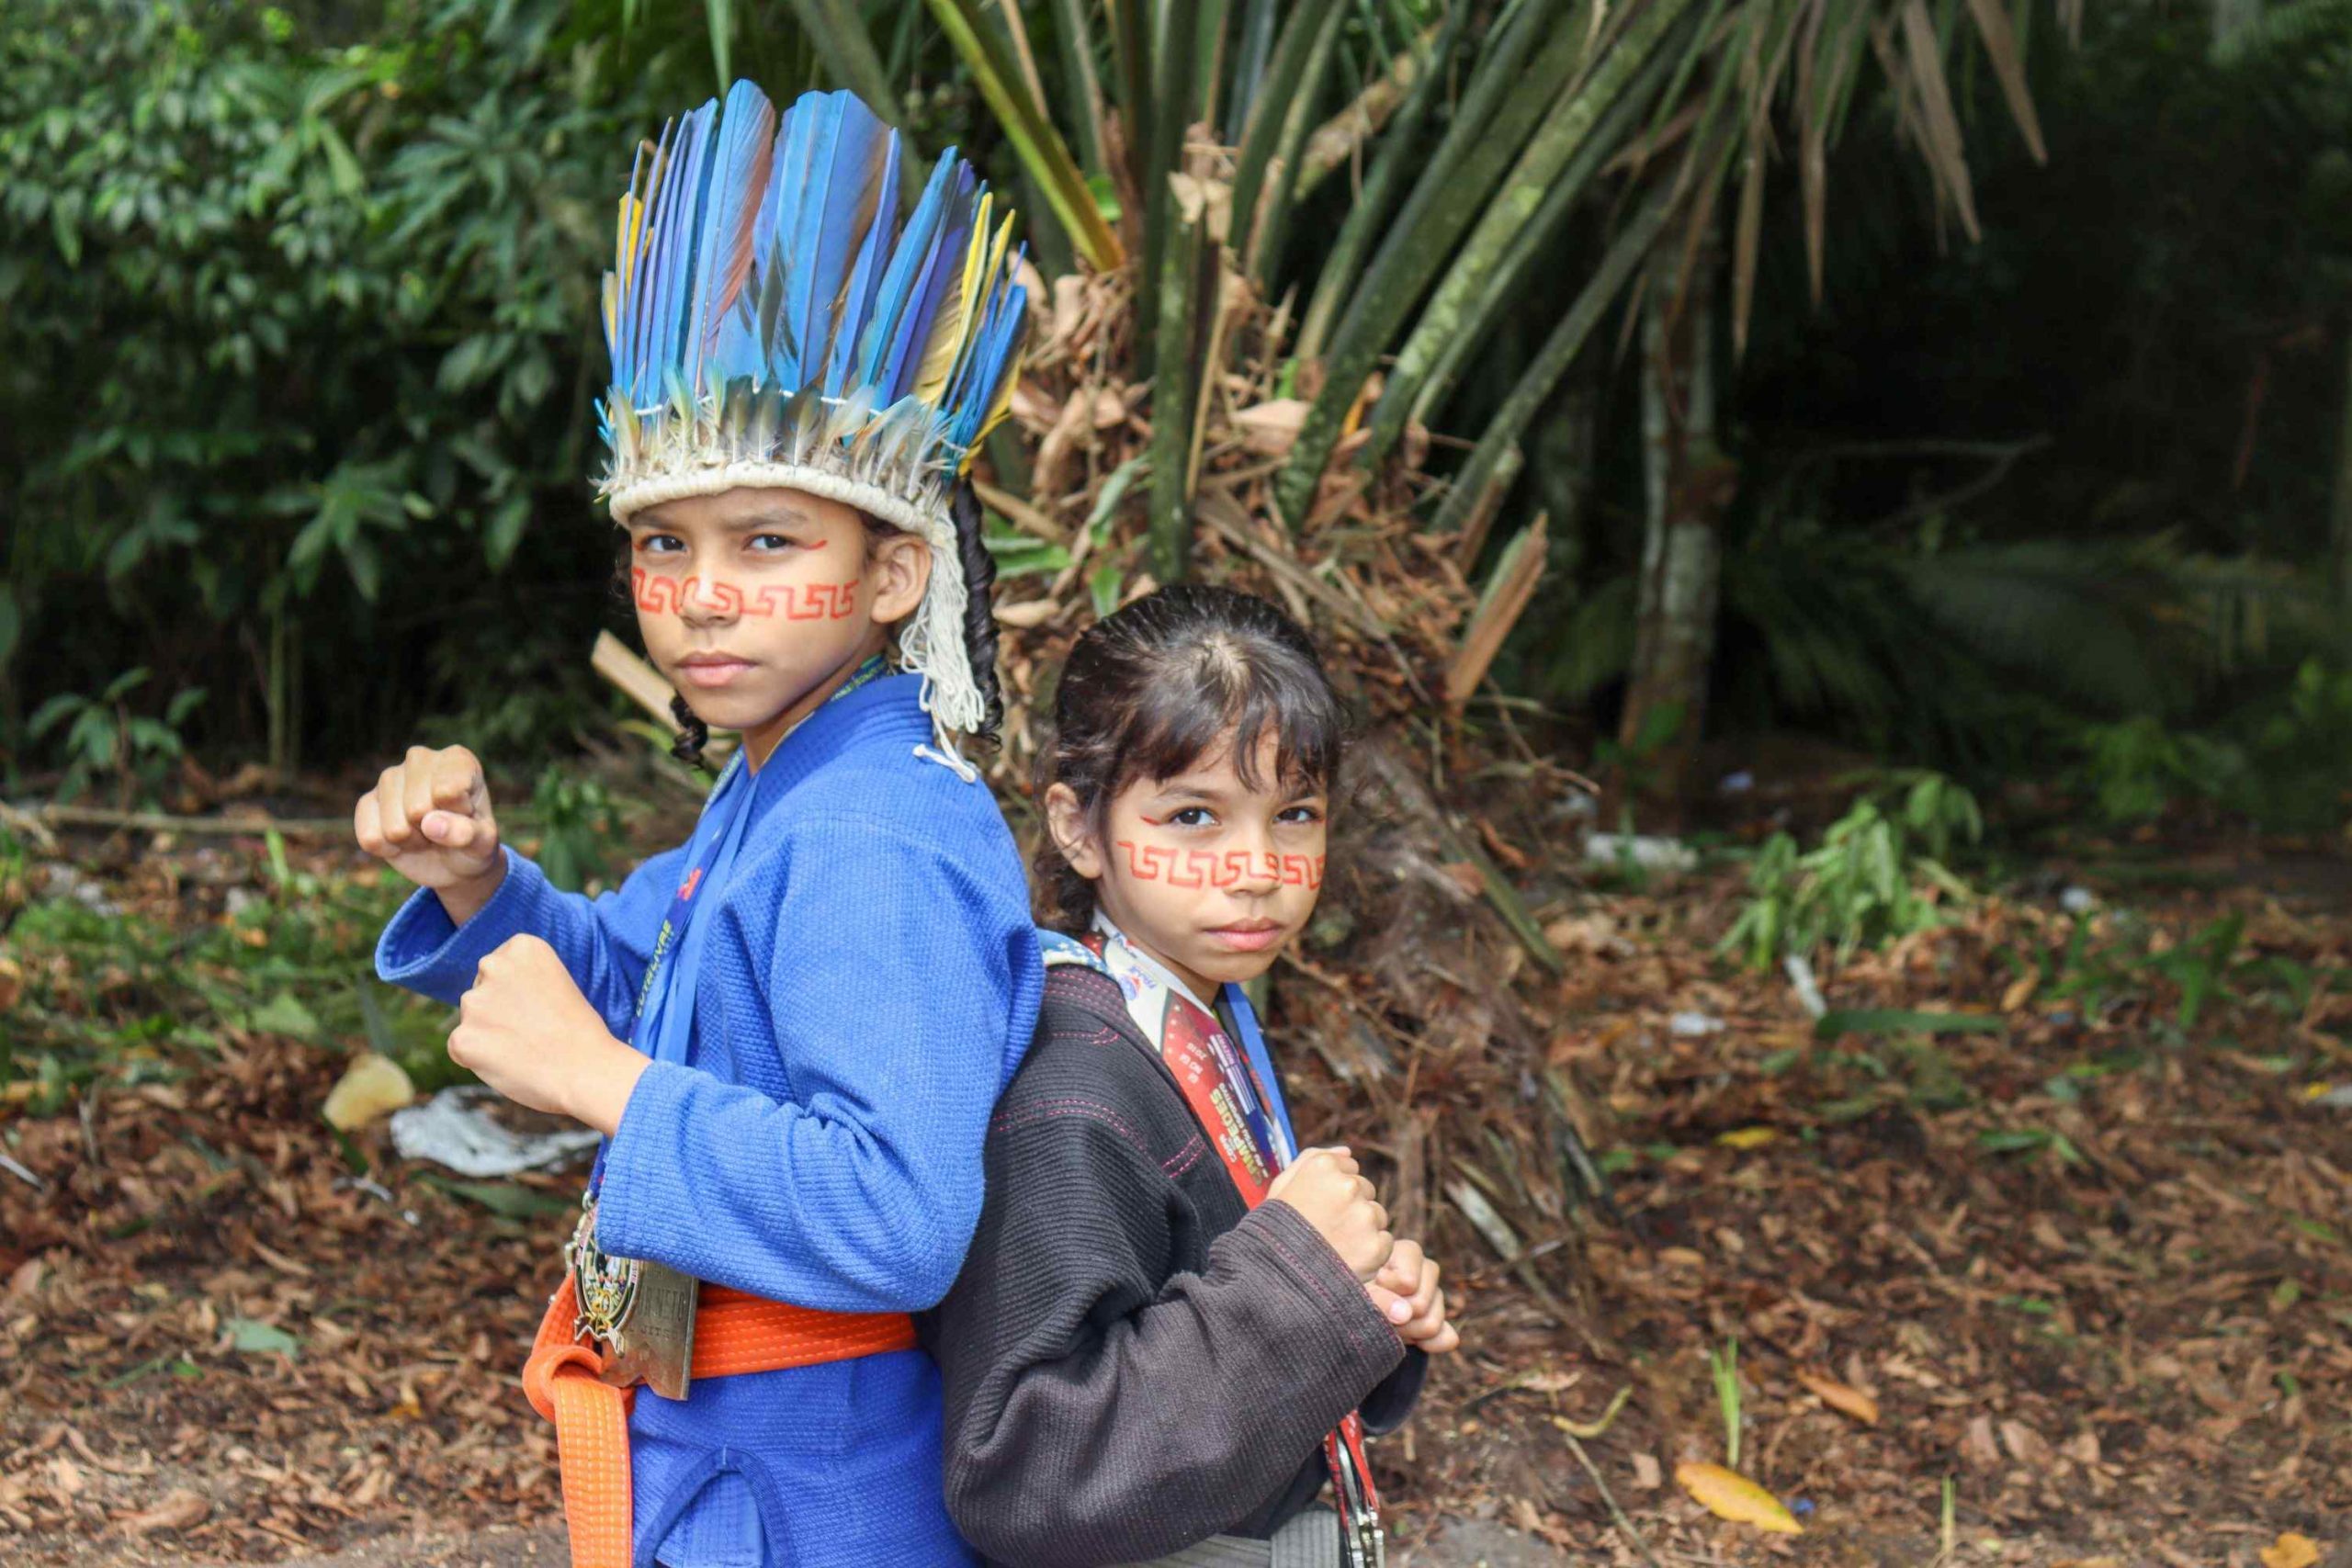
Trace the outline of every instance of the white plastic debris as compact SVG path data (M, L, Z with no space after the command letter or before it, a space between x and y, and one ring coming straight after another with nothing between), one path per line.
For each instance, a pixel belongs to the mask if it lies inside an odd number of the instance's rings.
M590 1129L569 1129L533 1134L517 1134L490 1114L499 1097L486 1087L469 1085L444 1089L424 1103L395 1111L389 1123L394 1148L403 1158L428 1160L471 1178L494 1178L558 1165L597 1145L600 1134Z
M2331 1089L2316 1097L2313 1103L2332 1109L2352 1110L2352 1084Z
M1809 1016L1816 1020L1826 1015L1827 1009L1816 977L1808 959L1801 954L1792 953L1785 958L1783 967L1791 982L1799 1004Z
M2094 908L2097 902L2095 895L2087 888L2078 886L2069 886L2061 892L2059 902L2063 909L2071 914L2081 915Z
M43 891L51 897L74 900L99 918L112 918L119 914L119 907L108 895L101 884L68 862L49 862L41 866L44 875Z
M1719 793L1725 795L1735 795L1747 793L1755 788L1755 775L1751 771L1740 770L1724 775L1719 782Z
M1670 1020L1669 1028L1675 1036L1686 1038L1701 1038L1722 1032L1726 1026L1724 1020L1702 1012L1687 1010L1675 1013Z
M1677 839L1652 835L1594 833L1587 837L1585 852L1588 863L1614 865L1628 860L1644 870L1687 871L1694 869L1698 863L1697 852Z

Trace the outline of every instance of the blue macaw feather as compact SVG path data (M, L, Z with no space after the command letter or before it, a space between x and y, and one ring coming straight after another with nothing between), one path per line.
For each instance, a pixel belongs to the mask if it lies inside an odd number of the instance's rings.
M718 359L718 341L750 280L754 247L754 226L767 191L775 135L775 113L766 97L748 81L739 81L729 91L721 112L717 152L711 161L704 202L705 210L690 345L697 369L718 385L725 385L744 371Z
M923 192L900 231L856 352L859 382L880 385L900 321L946 208L949 189L958 171L951 155L937 163Z
M635 243L628 286L620 311L619 325L627 347L626 365L616 366L616 380L633 405L644 400L650 350L647 338L650 312L648 305L656 265L655 246L658 231L650 207L660 187L675 124L666 121L648 160L641 142L636 164L642 183L633 175L632 197L638 209L634 224Z
M793 305L795 284L803 264L800 258L814 240L799 228L800 198L811 176L815 145L823 115L824 95L804 93L784 118L774 169L772 198L763 203L769 223L764 237L764 265L774 273L774 284L782 293L772 301L775 312L763 324L767 333L768 376L778 384L797 387L806 379L800 369L804 347L799 337L799 321Z
M900 139L850 94L805 94L781 114L751 83L736 82L725 95L672 120L634 155L603 299L613 383L595 407L598 430L613 457L606 484L617 490L678 465L753 461L813 467L885 486L926 508L1008 405L1017 374L1028 301L1001 231L978 232L986 191L970 166L949 150L902 223L899 219Z
M824 377L834 357L853 270L871 233L881 194L879 183L887 152L887 139L881 123L854 97L836 96L842 108L831 163L821 181L811 181L802 221L820 235L803 317L808 350L808 371L812 379Z
M965 269L976 183L967 165L957 164L960 179L952 180L934 236L911 288L903 316L896 328L890 354L883 374L874 382L890 400L910 389L930 335L929 329Z
M896 194L899 179L900 153L899 133L891 129L882 136L882 164L857 221L865 237L844 293L826 369L825 390L830 397L840 395L875 308L899 226Z

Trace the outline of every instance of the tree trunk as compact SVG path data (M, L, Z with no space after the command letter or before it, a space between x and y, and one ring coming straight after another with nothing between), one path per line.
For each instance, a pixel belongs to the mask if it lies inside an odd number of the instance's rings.
M1700 248L1687 296L1677 301L1680 247L1666 246L1653 261L1646 291L1642 386L1647 505L1637 599L1636 640L1619 740L1623 754L1613 793L1639 809L1646 825L1668 830L1679 829L1695 787L1718 605L1722 520L1737 484L1737 468L1719 447L1713 357L1713 286L1718 246L1712 229Z

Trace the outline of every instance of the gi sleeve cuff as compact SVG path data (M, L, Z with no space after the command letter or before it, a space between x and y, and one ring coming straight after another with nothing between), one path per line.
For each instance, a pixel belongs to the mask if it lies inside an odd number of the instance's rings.
M535 863L507 846L501 846L506 869L498 889L461 928L451 920L434 890L419 887L395 913L379 938L375 957L379 978L455 1006L472 983L480 961L514 933L528 927L528 914L548 889L544 876Z

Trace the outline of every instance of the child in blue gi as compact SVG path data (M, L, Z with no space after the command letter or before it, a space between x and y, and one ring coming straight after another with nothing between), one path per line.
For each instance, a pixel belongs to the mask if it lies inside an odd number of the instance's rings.
M1428 1355L1456 1346L1436 1264L1389 1231L1386 1213L1346 1148L1296 1149L1276 1067L1241 985L1269 969L1315 910L1346 725L1306 633L1265 601L1219 588L1182 586L1148 595L1094 626L1074 646L1057 688L1054 736L1037 768L1051 839L1039 865L1068 935L1047 936L1049 976L1036 1042L991 1122L980 1229L958 1284L923 1326L946 1376L948 1506L989 1562L1028 1568L1156 1563L1182 1568L1374 1568L1384 1548L1362 1437L1400 1423L1419 1395Z
M606 1134L563 1281L526 1371L526 1392L558 1425L575 1565L696 1568L933 1568L971 1562L943 1506L939 1379L908 1317L948 1290L978 1217L986 1119L1029 1040L1044 977L1016 846L954 734L992 734L998 717L988 561L963 470L1012 394L1025 304L1007 241L968 165L948 155L902 222L897 140L851 95L806 96L782 116L745 83L640 150L605 294L614 381L602 412L611 461L601 490L628 540L631 584L648 657L678 687L683 753L696 758L711 727L741 734L693 836L596 899L560 892L502 840L480 763L465 748L413 749L356 807L357 840L421 886L381 936L379 974L460 1008L450 1055L516 1102L573 1116Z

